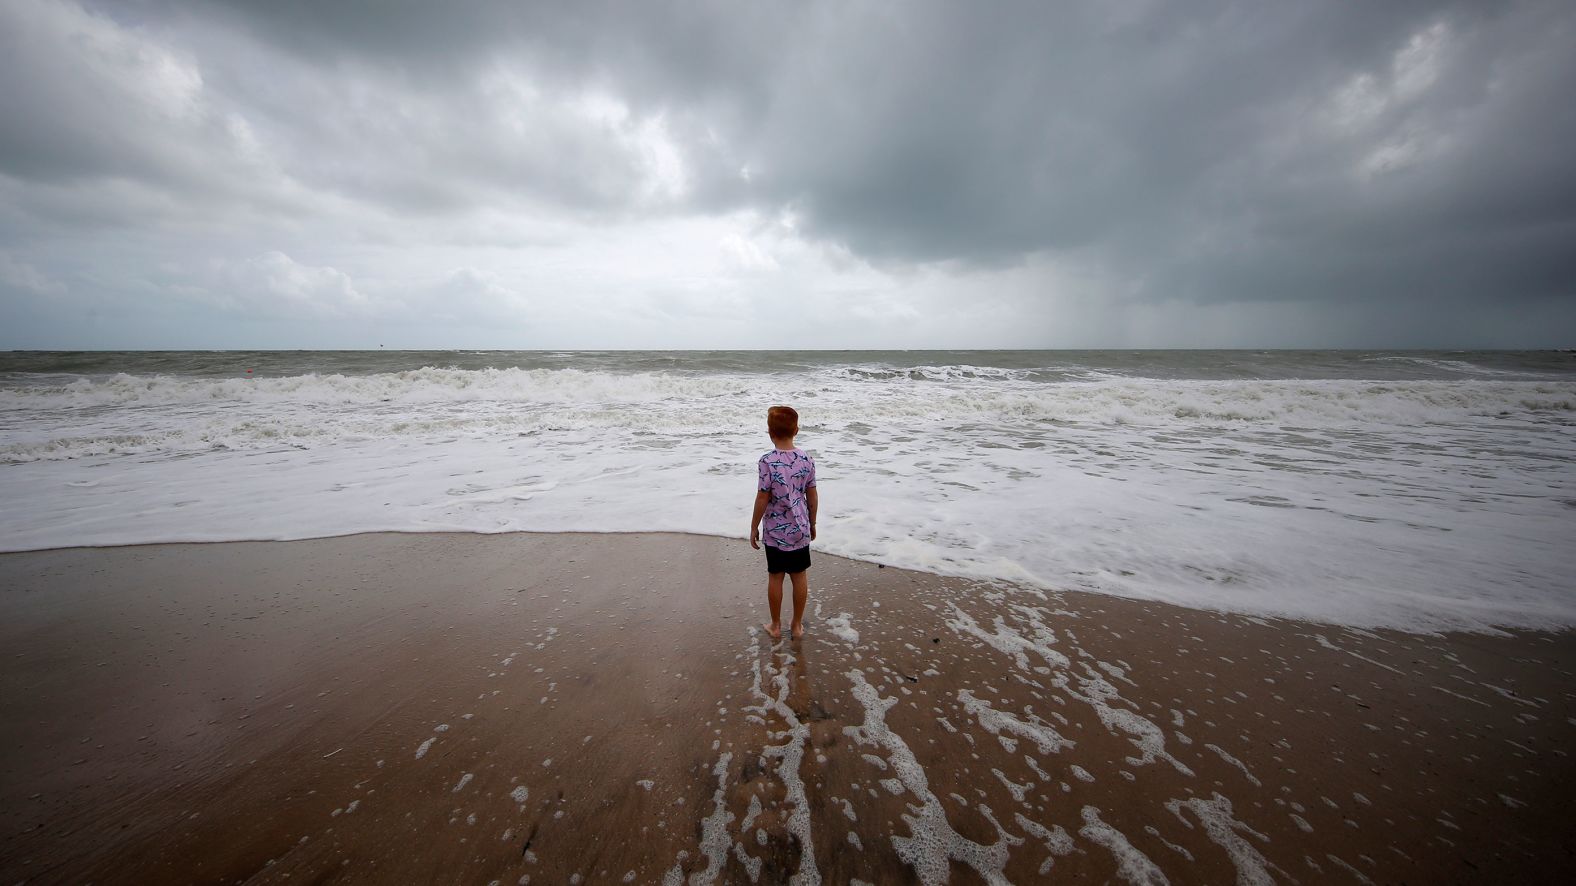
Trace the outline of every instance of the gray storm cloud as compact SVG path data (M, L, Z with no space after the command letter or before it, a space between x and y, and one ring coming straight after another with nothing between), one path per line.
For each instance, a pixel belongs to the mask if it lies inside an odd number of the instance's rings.
M796 299L823 321L788 330L798 346L1550 346L1576 336L1576 106L1567 96L1576 79L1576 8L1560 2L1484 3L695 4L115 3L20 0L0 7L0 278L1 346L366 344L385 336L433 346L765 346L759 301ZM292 311L317 323L310 336L290 333Z

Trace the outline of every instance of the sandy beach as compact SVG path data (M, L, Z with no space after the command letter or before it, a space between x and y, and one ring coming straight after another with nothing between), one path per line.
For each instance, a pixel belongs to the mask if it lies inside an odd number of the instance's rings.
M378 534L309 541L62 549L0 556L0 882L19 882L809 882L1029 882L1058 878L1137 882L1558 882L1572 862L1576 633L1413 635L1239 616L1096 596L984 584L816 555L806 639L773 643L758 626L764 611L762 559L742 541L684 535Z

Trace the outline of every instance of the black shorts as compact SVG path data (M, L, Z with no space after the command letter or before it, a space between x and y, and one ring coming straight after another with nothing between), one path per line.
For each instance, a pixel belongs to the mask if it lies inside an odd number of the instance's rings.
M797 573L808 569L811 565L809 545L793 550L782 550L766 545L767 573Z

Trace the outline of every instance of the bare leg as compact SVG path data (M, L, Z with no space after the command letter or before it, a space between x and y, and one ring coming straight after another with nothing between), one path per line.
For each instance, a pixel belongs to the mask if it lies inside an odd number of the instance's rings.
M774 640L781 637L780 615L783 592L784 573L771 573L768 579L768 600L771 616L771 621L763 625Z
M791 637L798 638L803 637L803 616L807 601L808 584L807 579L807 569L791 574L793 597L793 616L791 624ZM779 600L780 598L780 582L779 584Z

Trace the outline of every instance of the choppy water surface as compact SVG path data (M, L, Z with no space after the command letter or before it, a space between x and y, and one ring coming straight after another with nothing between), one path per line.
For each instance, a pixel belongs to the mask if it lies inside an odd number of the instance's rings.
M1361 625L1424 629L1576 625L1576 441L1576 355L1554 352L1182 352L244 352L0 354L0 550L156 541L302 538L374 530L671 530L741 536L746 532L756 458L766 447L764 408L776 402L798 407L823 486L819 550L946 573Z

